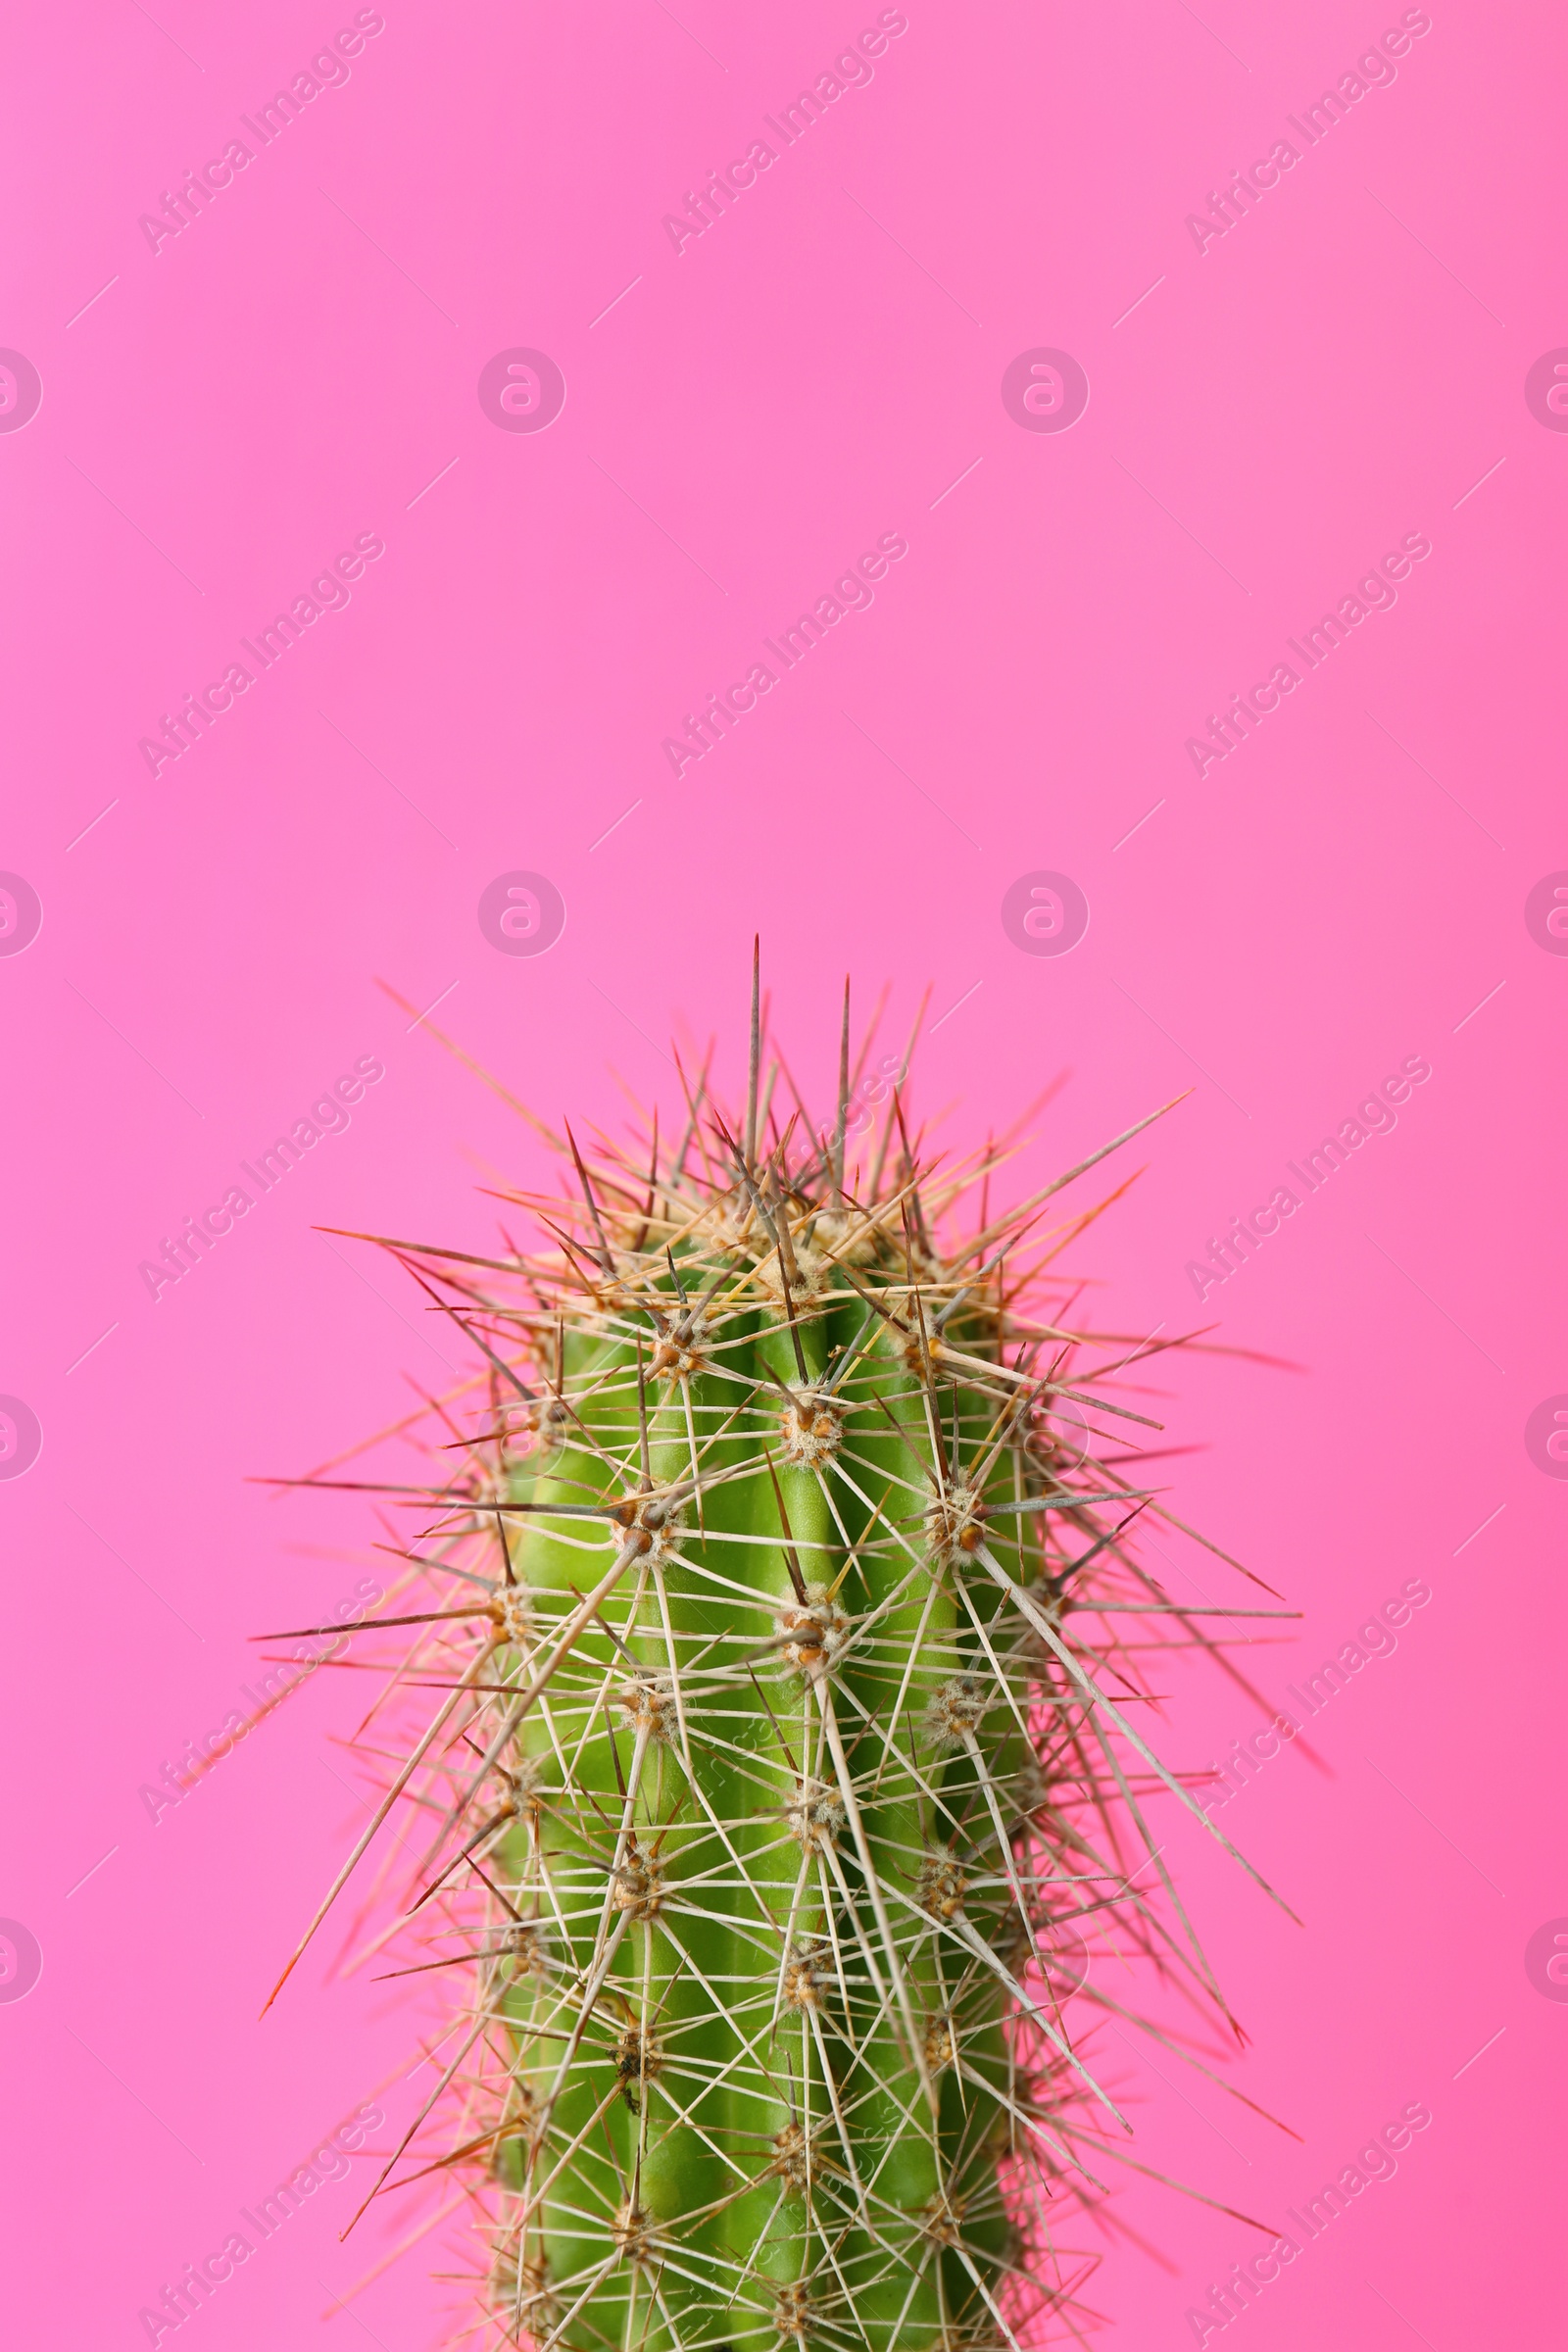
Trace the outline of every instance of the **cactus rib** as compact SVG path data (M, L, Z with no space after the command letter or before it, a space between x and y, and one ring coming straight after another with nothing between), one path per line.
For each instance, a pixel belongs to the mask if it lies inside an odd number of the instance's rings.
M634 1151L564 1139L574 1185L539 1212L548 1247L490 1258L386 1242L481 1358L479 1373L430 1416L431 1484L396 1499L418 1516L391 1611L414 1630L393 1690L372 1712L375 1744L420 1684L441 1699L349 1867L401 1794L423 1842L405 1913L421 1936L420 1984L462 1986L433 2092L376 2188L434 2174L466 2183L482 2235L482 2333L547 2352L769 2352L786 2339L849 2352L981 2352L1082 2328L1081 2288L1095 2258L1074 2233L1131 2129L1105 2082L1094 2028L1132 2015L1083 1975L1089 1950L1136 1956L1228 2017L1144 1820L1152 1794L1201 1810L1134 1726L1152 1650L1215 1643L1138 1557L1160 1497L1136 1468L1149 1415L1134 1408L1129 1340L1086 1331L1054 1255L1085 1218L1043 1229L1050 1199L1102 1152L1001 1216L989 1209L1002 1150L946 1168L908 1139L906 1079L853 1135L847 994L835 1118L811 1133L799 1110L780 1128L754 992L753 1057L737 1134L699 1080L677 1149L661 1162L657 1118ZM1152 1856L1174 1912L1138 1880Z

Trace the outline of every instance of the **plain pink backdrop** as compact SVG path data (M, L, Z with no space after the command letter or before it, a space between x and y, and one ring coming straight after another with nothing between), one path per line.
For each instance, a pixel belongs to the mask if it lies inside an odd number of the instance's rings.
M370 1515L347 1497L272 1498L249 1477L301 1472L396 1414L451 1352L383 1266L320 1225L485 1243L487 1169L542 1174L530 1134L374 986L383 977L547 1115L619 1116L615 1079L670 1100L669 1035L722 1030L732 1078L754 928L791 1055L823 1088L843 970L899 1031L933 986L919 1101L971 1139L1067 1070L1020 1187L1193 1085L1138 1154L1150 1173L1076 1255L1128 1328L1196 1317L1184 1264L1406 1054L1430 1059L1431 1082L1203 1310L1294 1372L1201 1358L1171 1375L1178 1505L1305 1612L1300 1641L1249 1661L1272 1703L1409 1576L1435 1597L1313 1729L1327 1771L1276 1761L1224 1822L1307 1923L1296 1930L1198 1837L1172 1830L1181 1879L1251 2043L1233 2080L1301 2135L1291 2141L1224 2094L1137 2069L1141 2158L1274 2221L1413 2098L1433 2128L1236 2327L1253 2352L1545 2342L1559 2324L1564 2006L1526 1978L1529 1935L1567 1909L1559 1711L1567 1495L1525 1453L1529 1410L1567 1386L1560 1162L1564 961L1526 932L1526 892L1568 860L1559 718L1568 444L1526 407L1526 369L1568 338L1561 12L1441 0L1397 71L1203 254L1184 222L1401 14L1376 0L977 6L911 0L906 33L722 220L677 255L662 222L877 14L838 0L759 14L719 0L532 10L388 0L384 32L187 230L153 253L139 222L355 11L107 0L11 24L0 86L0 204L10 224L0 332L42 375L42 408L0 447L6 748L0 860L41 895L42 932L0 970L8 1119L0 1378L43 1422L42 1458L0 1495L6 1607L0 1712L8 1806L0 1903L43 1947L36 1989L0 2013L7 2343L24 2352L145 2343L136 2314L377 2085L400 2122L418 2095L409 2011L319 1955L262 2025L257 2007L355 1830L350 1678L320 1675L155 1828L137 1791L240 1699L254 1631L331 1607L374 1562ZM330 2186L179 2332L217 2352L299 2345L388 2240L337 2242L351 2189ZM1118 2347L1190 2344L1183 2312L1257 2241L1151 2183L1117 2209L1164 2260L1113 2239L1092 2293ZM337 1135L155 1305L136 1269L359 1054L387 1069ZM884 531L910 553L722 745L675 781L660 744ZM1198 778L1184 743L1408 531L1433 554L1241 750ZM198 746L152 777L137 743L362 531L387 553ZM319 2339L425 2352L453 2296L438 2235ZM1070 873L1093 908L1087 938L1062 959L1019 955L999 919L1006 886L1036 867ZM549 875L568 916L548 956L501 956L477 928L479 892L514 867ZM514 345L550 353L568 390L548 432L499 432L475 395L483 364ZM1092 397L1070 432L1022 432L999 395L1006 363L1038 345L1073 354ZM1162 1752L1200 1768L1256 1719L1216 1676L1173 1678Z

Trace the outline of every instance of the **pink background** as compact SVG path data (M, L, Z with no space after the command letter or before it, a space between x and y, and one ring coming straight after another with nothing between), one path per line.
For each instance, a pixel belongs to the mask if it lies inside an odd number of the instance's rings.
M1019 1186L1194 1085L1142 1152L1150 1173L1078 1256L1126 1327L1198 1320L1183 1265L1407 1054L1431 1059L1431 1082L1204 1311L1294 1372L1200 1358L1172 1376L1178 1505L1305 1612L1300 1642L1248 1661L1272 1705L1409 1576L1435 1597L1313 1727L1325 1773L1288 1753L1224 1817L1307 1923L1298 1931L1181 1825L1172 1850L1251 2046L1231 2078L1302 2135L1293 2142L1219 2092L1138 2070L1141 2156L1269 2221L1316 2190L1405 2101L1431 2105L1432 2129L1237 2326L1253 2349L1544 2343L1559 2323L1564 2007L1526 1979L1529 1935L1568 1909L1561 1799L1562 1486L1526 1456L1525 1417L1567 1383L1557 1118L1568 966L1526 932L1525 894L1567 859L1558 716L1567 445L1526 408L1526 369L1568 337L1561 12L1441 0L1397 72L1201 256L1184 220L1400 15L1378 0L978 8L911 0L906 33L715 227L675 255L661 220L875 19L847 0L760 13L718 0L532 11L388 0L384 33L183 234L151 253L137 220L354 15L348 6L102 5L14 22L6 38L0 185L11 229L0 335L39 368L43 407L0 447L8 743L0 859L41 894L42 933L0 970L9 1134L0 1380L42 1419L42 1458L1 1494L6 1617L0 1710L9 1808L0 1902L43 1946L41 1982L0 2017L8 2345L135 2345L139 2311L413 2052L408 2009L315 1958L263 2025L258 2005L360 1818L342 1752L357 1678L320 1674L155 1828L137 1790L235 1705L250 1633L329 1609L373 1563L371 1516L350 1497L270 1498L248 1476L306 1470L447 1378L442 1341L383 1265L319 1225L485 1243L487 1169L541 1176L530 1135L374 987L391 982L549 1116L618 1117L614 1078L670 1100L669 1034L722 1028L733 1077L754 927L791 1054L823 1088L843 969L867 1006L891 979L890 1035L934 987L919 1099L970 1139L1067 1071ZM318 2315L380 2253L331 2185L180 2331L226 2352L317 2341ZM1116 2208L1168 2266L1114 2238L1092 2293L1119 2346L1191 2343L1183 2312L1258 2242L1236 2223L1145 2185ZM362 1054L386 1080L181 1286L151 1301L136 1267ZM1197 778L1184 741L1406 532L1434 553L1241 751ZM910 553L720 748L674 780L660 742L887 530ZM363 530L387 553L198 746L152 778L137 743ZM514 867L545 872L567 904L565 934L538 960L498 955L475 922L480 890ZM1070 873L1094 911L1071 956L1026 957L1002 931L1003 892L1034 867ZM1035 345L1071 352L1093 390L1072 431L1020 431L998 391L1006 363ZM426 2284L426 2245L322 2340L429 2346L452 2290ZM484 362L521 344L560 364L566 407L541 435L498 431L474 392ZM1162 1752L1200 1768L1257 1718L1217 1676L1172 1674Z

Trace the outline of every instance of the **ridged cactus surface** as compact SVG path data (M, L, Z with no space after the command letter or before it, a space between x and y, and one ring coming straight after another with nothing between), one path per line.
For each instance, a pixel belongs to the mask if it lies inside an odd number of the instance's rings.
M1137 1385L1157 1344L1086 1332L1056 1257L1094 1210L1054 1199L1103 1152L999 1211L1000 1148L945 1164L911 1139L905 1089L841 1062L836 1119L781 1115L755 1007L746 1111L727 1119L698 1078L662 1150L656 1121L627 1149L563 1143L564 1198L532 1208L546 1248L487 1257L388 1241L482 1368L424 1430L434 1479L418 1493L388 1480L387 1501L415 1511L394 1615L415 1644L365 1740L423 1683L427 1715L371 1826L401 1796L402 1845L427 1844L407 1907L422 1941L415 1984L463 1986L403 2168L466 2179L484 2238L481 2340L604 2352L769 2352L783 2341L872 2352L958 2352L1069 2330L1094 2254L1084 2216L1128 2137L1091 2029L1135 2026L1126 1969L1085 1977L1091 1953L1142 1958L1217 2005L1203 1955L1166 1903L1151 1805L1195 1804L1148 1746L1148 1653L1204 1636L1137 1556L1139 1513L1165 1514L1137 1456L1153 1424Z

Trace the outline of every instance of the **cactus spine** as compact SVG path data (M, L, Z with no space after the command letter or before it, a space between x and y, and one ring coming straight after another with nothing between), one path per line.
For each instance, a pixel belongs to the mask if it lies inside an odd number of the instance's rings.
M675 1151L565 1148L576 1181L547 1214L548 1253L484 1260L390 1244L484 1358L463 1426L446 1407L397 1616L417 1628L399 1687L428 1681L440 1706L394 1788L421 1801L433 1832L413 1907L437 1961L466 1956L464 2002L444 2050L447 2146L404 2162L470 2168L490 2243L482 2294L494 2341L589 2352L770 2352L782 2342L891 2352L1000 2346L1070 2306L1083 2268L1060 2230L1128 2129L1081 2046L1101 1995L1081 1983L1090 1942L1152 1957L1218 2003L1202 1953L1133 1880L1156 1843L1143 1811L1150 1790L1193 1804L1131 1721L1145 1677L1136 1644L1201 1638L1135 1556L1130 1519L1157 1502L1098 1455L1149 1425L1114 1381L1132 1347L1069 1329L1046 1202L1093 1160L988 1223L993 1151L950 1171L921 1161L898 1088L855 1141L847 1005L836 1123L816 1132L772 1114L754 992L749 1102L737 1134L698 1083Z

